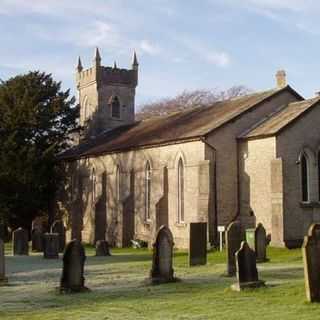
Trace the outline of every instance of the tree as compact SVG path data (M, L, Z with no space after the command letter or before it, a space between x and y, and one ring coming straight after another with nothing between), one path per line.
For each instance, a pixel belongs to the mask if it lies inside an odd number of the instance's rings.
M63 178L62 170L56 160L55 155L69 146L70 142L69 136L71 131L77 129L77 119L79 112L79 107L75 105L75 98L70 96L69 90L62 91L60 82L54 81L51 75L39 72L29 72L28 74L16 76L0 83L0 213L0 217L14 227L19 226L28 227L35 216L48 213L56 191Z
M218 101L229 99L244 95L249 93L251 91L249 89L243 86L235 86L223 91L215 89L209 90L198 90L184 91L176 96L172 98L164 98L157 101L145 104L139 107L140 110L137 115L137 119L143 120L152 117L166 115L179 111L182 111L198 107L207 106L211 105Z

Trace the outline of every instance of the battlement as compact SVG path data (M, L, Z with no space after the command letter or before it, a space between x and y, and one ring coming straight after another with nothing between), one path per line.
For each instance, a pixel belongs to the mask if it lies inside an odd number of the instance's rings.
M77 68L76 79L78 87L81 87L89 85L94 82L97 82L99 86L102 85L122 85L129 86L135 88L138 83L138 64L136 54L134 53L133 61L131 69L118 68L115 63L114 67L105 66L101 66L101 59L100 54L97 48L94 60L94 66L90 68L84 70L81 61L79 57L79 59Z

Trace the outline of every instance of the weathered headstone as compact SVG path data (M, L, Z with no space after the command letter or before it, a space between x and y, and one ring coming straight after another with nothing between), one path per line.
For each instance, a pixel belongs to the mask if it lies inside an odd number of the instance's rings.
M266 231L264 227L261 223L259 223L255 230L255 249L257 262L263 262L267 261L266 250L267 244L267 240Z
M89 289L84 286L84 264L86 259L85 252L84 248L79 240L73 240L69 242L65 249L63 257L63 270L60 285L60 292L65 293L69 293L86 291Z
M58 233L59 235L59 252L63 252L64 248L65 248L66 236L66 232L63 221L61 220L57 220L52 224L51 229L51 233Z
M33 229L31 233L32 251L41 252L43 251L43 235L42 231L41 231L37 229Z
M320 224L312 224L309 228L307 236L305 236L304 241L302 248L303 257L304 265L304 271L306 294L307 298L309 302L320 302Z
M207 262L207 223L200 222L198 223L190 223L189 249L189 264L190 266L201 265L205 265Z
M240 222L236 221L234 221L228 225L226 232L226 240L227 262L227 275L230 276L235 276L236 274L236 268L235 253L239 250L241 243L242 239Z
M4 242L1 238L0 240L0 286L3 285L5 285L8 281L7 277L5 275L5 253Z
M98 240L96 243L96 256L111 256L108 242L105 240Z
M174 271L172 266L173 264L173 246L174 246L172 233L168 227L163 225L159 229L157 234L155 243L153 245L153 254L152 269L150 274L151 282L155 284L170 282L175 281L174 275Z
M59 257L59 235L55 233L45 233L43 236L43 257L46 259L58 259Z
M28 238L28 234L27 230L21 228L17 228L13 233L13 255L28 255L29 249Z
M237 270L237 284L232 285L232 289L238 291L248 288L257 288L265 285L264 281L258 279L258 273L256 263L256 256L255 251L250 248L246 241L242 241L240 248L235 254Z

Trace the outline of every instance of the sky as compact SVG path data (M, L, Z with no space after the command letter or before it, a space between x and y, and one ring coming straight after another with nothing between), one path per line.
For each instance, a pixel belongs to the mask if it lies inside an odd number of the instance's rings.
M62 81L64 89L70 88L72 93L76 95L75 82L75 66L80 55L85 69L91 67L95 47L100 47L103 65L112 65L116 59L118 67L131 68L133 50L136 50L139 62L139 83L136 96L136 103L141 105L161 98L173 96L184 90L203 89L211 89L224 90L234 85L243 85L253 90L265 90L275 86L275 72L280 69L286 69L288 83L306 97L310 97L320 90L320 55L320 1L314 0L76 0L0 0L0 79L5 80L13 76L33 70L39 70L51 73L56 80Z

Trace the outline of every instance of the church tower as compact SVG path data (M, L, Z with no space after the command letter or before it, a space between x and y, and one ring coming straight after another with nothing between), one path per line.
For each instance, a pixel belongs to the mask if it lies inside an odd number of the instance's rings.
M136 53L134 53L131 69L126 69L118 68L116 61L113 67L106 67L101 65L101 56L98 48L96 48L93 61L93 65L91 68L84 70L82 64L80 56L76 70L76 82L79 95L80 111L80 125L84 128L83 137L88 138L92 138L103 132L120 126L134 123L135 119L135 89L138 83L138 63Z

